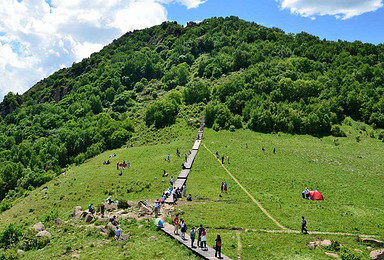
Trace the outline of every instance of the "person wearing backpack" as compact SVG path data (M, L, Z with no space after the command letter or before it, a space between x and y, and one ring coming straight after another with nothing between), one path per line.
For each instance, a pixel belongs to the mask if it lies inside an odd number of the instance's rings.
M182 220L180 226L181 224L181 237L183 240L187 240L185 238L185 234L187 230L187 225L186 225L184 220Z
M215 239L216 243L215 253L215 257L219 257L217 258L221 259L221 239L220 235L217 235L217 238Z

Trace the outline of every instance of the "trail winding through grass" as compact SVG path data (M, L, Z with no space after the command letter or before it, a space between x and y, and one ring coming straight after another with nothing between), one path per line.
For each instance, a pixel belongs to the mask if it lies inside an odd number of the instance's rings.
M293 233L297 234L301 233L301 232L297 230L293 230L286 227L281 224L262 206L260 202L255 199L241 184L234 176L225 166L225 165L221 163L219 159L217 159L215 154L208 148L207 148L205 144L203 144L204 148L215 157L220 164L225 170L228 174L239 186L250 198L259 208L264 214L278 226L282 230L266 230L264 229L260 230L256 230L259 231L269 233ZM359 234L340 232L332 232L312 231L309 233L314 234L336 235L350 236L371 237L380 237L376 235Z

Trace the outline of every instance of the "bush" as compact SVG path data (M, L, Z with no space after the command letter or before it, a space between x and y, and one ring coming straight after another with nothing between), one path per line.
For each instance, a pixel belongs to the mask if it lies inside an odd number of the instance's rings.
M52 210L51 212L44 215L43 216L41 219L41 221L45 224L49 222L53 222L58 216L58 212L56 210Z
M331 130L332 135L336 137L344 137L346 136L345 132L341 130L340 125L332 125Z
M0 248L7 248L12 245L14 245L17 243L18 243L22 236L22 231L21 227L17 226L13 224L10 224L4 228L0 233Z
M127 201L125 200L119 200L118 208L121 209L125 209L129 208L129 205Z
M342 248L341 251L341 259L344 260L360 260L362 258L361 255L354 251L347 248Z
M5 211L11 208L12 207L12 203L8 201L3 201L0 205L0 213Z
M36 237L37 231L36 231L32 229L29 229L24 233L23 238L20 244L20 248L26 251L31 250L35 250L43 248L50 242L50 238L48 237Z

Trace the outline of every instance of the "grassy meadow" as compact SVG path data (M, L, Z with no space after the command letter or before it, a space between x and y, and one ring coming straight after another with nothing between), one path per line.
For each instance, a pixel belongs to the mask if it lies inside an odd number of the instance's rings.
M230 165L225 160L225 166L265 209L284 226L299 231L302 214L307 218L309 231L329 231L376 235L384 239L384 219L382 181L383 177L382 168L384 155L383 142L363 135L357 143L353 133L344 138L303 136L283 134L262 134L244 130L234 132L206 129L203 142L212 154L202 144L187 183L187 192L193 195L193 203L180 202L176 209L186 221L189 228L202 224L207 227L208 245L214 246L215 235L221 234L223 239L223 253L235 259L239 255L244 259L324 259L328 258L321 249L310 250L306 244L318 238L337 240L353 254L365 259L370 254L365 245L357 242L356 236L266 233L262 230L279 230L278 226L267 217L225 171L212 153L217 152L230 158ZM170 176L177 177L185 155L192 146L196 130L185 127L181 130L174 130L169 133L170 141L154 145L141 145L106 152L87 161L83 165L69 167L65 173L42 187L15 202L12 208L0 214L0 228L12 222L27 227L39 221L52 211L57 212L59 218L67 219L75 206L79 205L85 208L91 202L97 205L109 195L116 199L132 201L157 199L169 185ZM189 251L161 233L157 232L150 221L125 220L122 224L122 230L131 234L131 239L124 243L115 242L98 234L93 230L71 221L67 225L47 228L52 234L51 242L42 250L25 252L24 256L29 259L60 257L70 257L73 252L98 260L107 257L114 259L185 259L196 258ZM305 188L322 191L325 201L302 200L300 193ZM131 168L123 170L123 175L119 177L116 162L130 161ZM220 194L220 184L223 180L228 182L228 194ZM103 165L103 161L109 159L109 155L115 153L117 157L111 158L111 165ZM163 168L169 173L169 177L162 178ZM168 153L172 156L170 162L164 161ZM176 148L180 149L182 156L176 157ZM149 240L149 236L156 236L157 240ZM276 147L276 154L271 152Z

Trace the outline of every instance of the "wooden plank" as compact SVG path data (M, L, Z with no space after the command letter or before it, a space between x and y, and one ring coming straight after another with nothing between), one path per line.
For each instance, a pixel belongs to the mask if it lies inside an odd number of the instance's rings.
M192 149L193 150L198 150L201 143L201 140L196 140Z
M207 246L208 250L204 251L200 248L192 248L189 234L191 226L189 229L186 233L185 236L185 240L182 239L179 235L175 235L174 232L174 226L168 223L164 223L164 227L161 230L173 238L193 252L197 255L205 259L219 259L215 257L215 250L212 248ZM222 259L229 260L232 259L222 254L221 255ZM197 238L195 241L195 246L197 246Z
M198 150L191 150L191 155L190 153L187 159L187 161L188 162L184 163L184 165L186 169L190 169L191 168L196 155Z
M187 179L190 171L190 169L185 169L181 171L178 177L178 179Z

